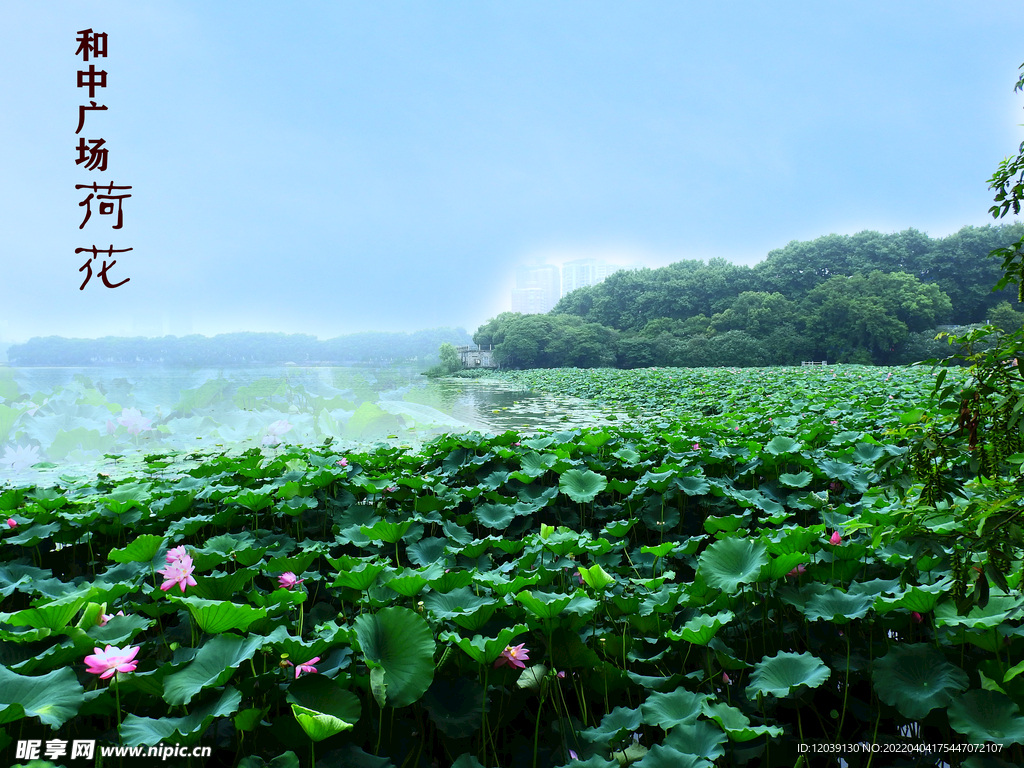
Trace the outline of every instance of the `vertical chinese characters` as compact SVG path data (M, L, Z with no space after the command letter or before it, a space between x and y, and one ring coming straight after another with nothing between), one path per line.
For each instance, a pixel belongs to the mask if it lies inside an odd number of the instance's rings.
M107 111L107 105L96 105L97 89L106 89L108 72L104 69L98 69L94 60L107 58L108 34L94 32L91 28L78 31L76 56L80 56L89 68L77 71L77 87L88 89L89 106L80 105L76 135L80 135L85 127L87 113ZM133 196L126 191L133 188L129 185L116 185L112 180L108 185L97 182L75 185L75 190L90 190L79 206L85 209L79 229L84 229L92 218L94 200L98 216L116 215L116 222L111 225L111 229L120 230L124 226L123 201ZM117 282L111 282L107 275L117 262L113 257L115 253L126 253L133 248L114 248L113 243L106 249L94 245L74 249L76 254L92 254L77 271L87 273L79 290L83 290L93 276L93 261L105 255L111 260L102 259L102 266L96 273L106 287L116 288L130 281L130 277ZM107 171L109 159L109 150L105 139L81 136L76 147L77 157L74 163L85 171Z

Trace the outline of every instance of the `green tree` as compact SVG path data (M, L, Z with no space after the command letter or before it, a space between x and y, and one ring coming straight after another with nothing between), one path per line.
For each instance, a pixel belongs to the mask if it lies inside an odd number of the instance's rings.
M1014 309L1008 301L1003 301L990 310L988 316L988 323L1005 332L1011 332L1020 329L1024 324L1024 312L1020 312Z
M499 344L503 341L505 330L510 322L523 316L522 314L513 312L504 312L493 318L490 319L473 334L473 342L478 345L485 347Z
M711 319L710 326L719 332L734 330L740 330L754 337L763 338L780 326L794 321L796 314L796 305L780 293L745 291L736 298L725 312L714 315Z
M439 351L440 365L449 373L453 373L463 368L462 360L455 346L450 343L445 342L440 345Z
M910 332L933 327L945 319L951 310L949 298L935 284L923 284L914 276L904 273L887 274L876 270L867 275L857 273L849 277L841 276L832 277L808 293L801 307L804 325L804 335L814 343L817 353L826 359L842 362L862 361L866 352L874 362L885 362L898 345L904 342Z

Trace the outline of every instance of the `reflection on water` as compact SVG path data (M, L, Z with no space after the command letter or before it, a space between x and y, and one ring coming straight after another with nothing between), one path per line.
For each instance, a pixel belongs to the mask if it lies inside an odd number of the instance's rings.
M365 450L379 444L417 447L444 433L517 431L524 434L611 423L627 418L588 401L522 390L499 379L458 379L428 380L413 368L267 366L258 368L191 369L155 366L127 368L113 366L86 368L0 368L0 482L53 484L62 476L90 477L99 472L117 477L156 468L142 459L148 454L169 454L167 472L176 472L210 452L239 452L255 446L274 453L283 445L319 446L329 439L337 451ZM42 462L53 466L30 466Z

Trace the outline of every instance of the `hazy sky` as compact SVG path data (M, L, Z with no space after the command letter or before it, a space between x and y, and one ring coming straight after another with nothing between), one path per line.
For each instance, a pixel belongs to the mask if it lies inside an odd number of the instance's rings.
M144 332L284 331L330 336L357 331L476 325L509 307L515 265L543 257L554 262L594 254L657 266L681 259L719 256L751 264L790 241L869 229L891 232L913 227L936 237L990 222L987 178L1024 138L1024 96L1012 92L1024 55L1019 26L1020 2L762 2L447 0L443 2L327 2L50 0L46 3L0 0L5 29L0 58L5 77L0 124L4 184L0 185L0 256L2 260L0 341L21 341L36 335L95 336ZM108 34L107 57L89 60L108 75L82 131L76 136L79 106L89 104L88 88L77 88L77 31L88 28ZM83 229L85 184L130 185L121 228L92 201L92 216ZM110 290L95 272L83 291L85 256L75 248L129 248L109 271ZM75 163L79 138L106 140L109 169L89 171Z

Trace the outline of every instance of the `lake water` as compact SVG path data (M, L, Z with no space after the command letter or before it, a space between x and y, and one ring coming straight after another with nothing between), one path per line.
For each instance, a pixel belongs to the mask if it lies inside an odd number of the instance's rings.
M158 366L108 367L0 368L0 463L0 483L49 485L61 477L95 476L96 471L123 477L141 468L144 454L173 453L179 469L187 456L216 451L238 452L253 447L276 452L275 444L322 445L328 438L340 452L366 449L378 444L418 446L443 433L500 433L510 429L526 434L618 422L627 417L587 401L522 390L499 379L426 379L414 368L268 366L256 368L183 368ZM27 467L42 461L53 467Z

